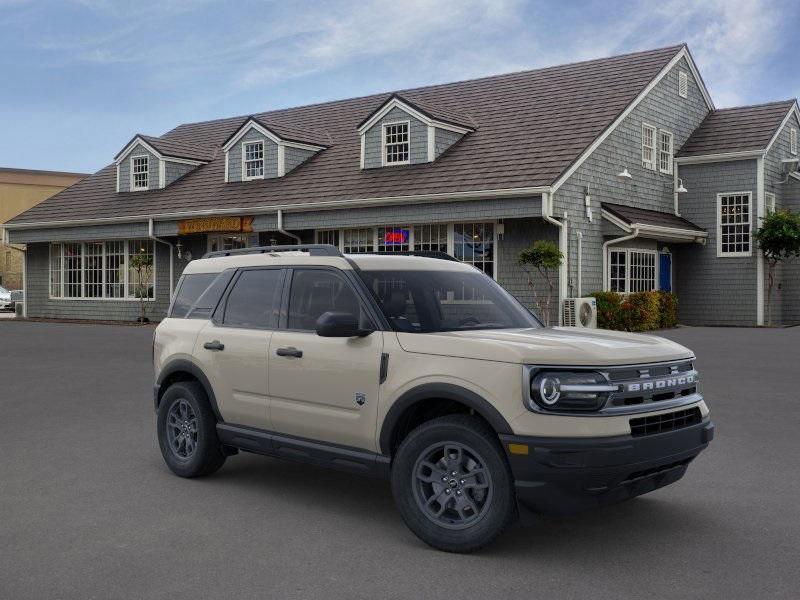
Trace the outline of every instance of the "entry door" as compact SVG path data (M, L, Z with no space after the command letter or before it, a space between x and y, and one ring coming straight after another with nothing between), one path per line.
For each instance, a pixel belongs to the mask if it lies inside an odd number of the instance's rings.
M220 412L226 422L270 430L268 384L269 344L277 321L283 275L283 269L246 269L238 273L214 317L199 333L195 347L195 356L212 385Z
M660 253L659 271L659 287L661 291L672 292L672 256L668 253Z
M358 296L348 280L338 271L327 269L295 269L292 274L287 313L284 317L286 328L275 331L271 338L269 354L269 379L270 411L273 427L277 432L375 451L375 434L380 366L383 338L380 331L361 338L328 338L317 336L314 326L318 317L326 311L348 312L367 319Z

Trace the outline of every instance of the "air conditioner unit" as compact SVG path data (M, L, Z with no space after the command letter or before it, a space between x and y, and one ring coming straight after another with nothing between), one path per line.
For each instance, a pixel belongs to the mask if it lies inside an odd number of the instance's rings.
M586 328L597 328L597 306L595 297L587 297L585 298L565 298L563 306L563 326Z

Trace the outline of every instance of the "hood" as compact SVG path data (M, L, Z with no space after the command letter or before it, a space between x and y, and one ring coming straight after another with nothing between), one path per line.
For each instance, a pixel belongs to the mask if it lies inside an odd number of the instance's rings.
M547 328L460 331L432 334L397 333L398 340L402 348L409 352L474 359L525 364L587 366L605 366L629 364L640 364L684 359L694 355L690 350L672 341L656 336L615 331L557 327Z

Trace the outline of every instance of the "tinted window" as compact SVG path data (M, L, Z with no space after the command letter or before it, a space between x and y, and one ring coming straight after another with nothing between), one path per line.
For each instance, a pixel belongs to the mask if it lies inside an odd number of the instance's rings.
M278 269L259 269L242 271L227 298L224 315L223 323L228 326L246 328L270 328L274 327L279 301L279 295L282 271Z
M528 328L541 326L534 316L491 278L476 270L463 271L360 271L361 277L372 290L389 322L396 331L415 332L434 332L485 329Z
M331 271L323 270L295 270L293 275L289 302L288 329L315 330L318 317L327 311L344 312L356 315L363 324L365 320L358 298L349 283L342 277Z
M210 273L208 274L191 274L183 276L175 298L170 316L177 318L182 318L186 316L192 306L218 275L217 273Z

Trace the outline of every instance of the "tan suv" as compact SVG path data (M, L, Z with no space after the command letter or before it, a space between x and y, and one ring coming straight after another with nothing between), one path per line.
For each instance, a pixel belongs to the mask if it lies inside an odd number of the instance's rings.
M490 277L447 256L343 255L331 245L265 247L212 253L186 266L167 318L157 327L154 339L155 387L158 439L167 466L178 475L191 478L219 470L228 456L245 451L389 478L399 511L410 529L428 544L446 551L470 551L489 543L518 515L518 502L537 513L566 513L623 500L677 481L713 437L713 426L699 389L692 352L677 344L657 337L598 330L546 327Z

